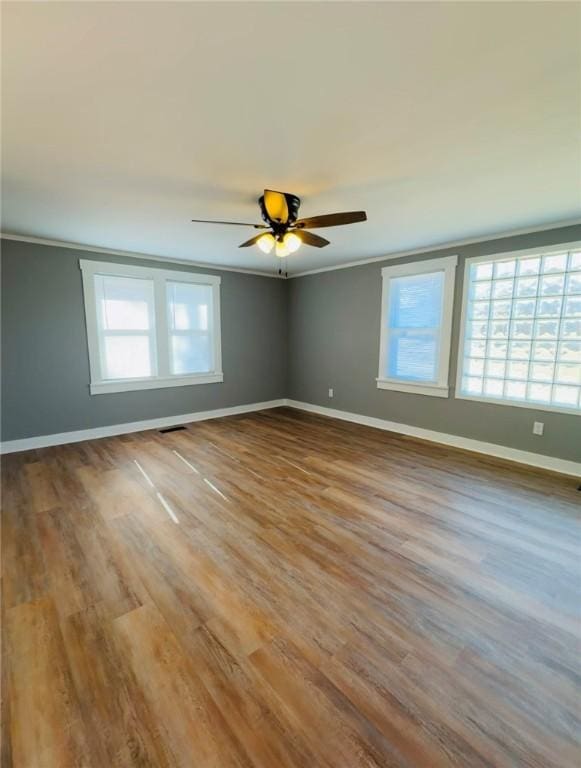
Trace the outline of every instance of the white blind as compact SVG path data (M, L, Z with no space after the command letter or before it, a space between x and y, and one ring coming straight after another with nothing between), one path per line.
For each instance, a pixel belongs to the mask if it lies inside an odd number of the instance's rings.
M535 404L577 411L581 409L581 250L569 252L539 254L471 264L468 275L461 382L461 393L467 397Z
M104 379L121 379L145 377L153 375L155 371L155 337L153 281L144 279L103 275L95 275L95 294L97 306L97 317L102 374Z
M204 373L213 370L213 347L211 338L213 318L213 291L210 285L176 282L167 282L170 346L170 364L172 374Z
M389 290L386 368L385 374L387 378L405 381L432 383L437 381L444 281L444 271L390 278Z

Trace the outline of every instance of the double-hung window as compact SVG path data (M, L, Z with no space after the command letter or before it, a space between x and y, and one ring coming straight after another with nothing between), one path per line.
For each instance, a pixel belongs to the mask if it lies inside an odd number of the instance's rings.
M574 245L470 259L466 262L460 348L456 396L460 398L581 414L581 242Z
M82 272L91 377L90 390L92 394L218 382L222 381L220 325L220 278L215 276L111 263L81 260L80 264Z
M383 286L379 369L377 384L378 388L444 397L448 397L448 378L455 274L457 256L441 258L382 268Z

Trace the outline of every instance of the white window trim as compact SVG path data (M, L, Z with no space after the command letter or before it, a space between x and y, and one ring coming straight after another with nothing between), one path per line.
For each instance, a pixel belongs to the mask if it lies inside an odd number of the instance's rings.
M90 391L92 395L109 393L223 382L221 349L220 302L220 277L213 275L120 264L111 262L101 261L80 260L80 267L82 274L90 370ZM154 287L156 323L155 334L159 368L157 377L106 380L101 378L101 367L94 280L94 275L106 275L143 278L153 280ZM169 371L169 358L166 307L166 281L186 282L213 286L213 350L214 370L208 373L185 375L171 375Z
M391 390L447 398L449 394L449 369L455 281L455 272L458 260L457 254L451 256L395 265L382 268L382 295L380 341L378 376L376 380L378 389ZM393 278L429 273L439 271L444 271L444 288L442 296L442 306L440 344L440 352L438 364L439 377L436 383L418 383L392 379L384 376L389 337L387 321L389 309L389 281Z
M500 253L495 253L466 259L464 263L464 270L462 298L456 380L454 398L459 399L485 403L491 405L525 408L531 410L576 415L581 415L579 410L528 401L524 402L505 399L466 395L461 392L464 358L465 334L465 324L467 317L468 303L469 277L471 265L480 262L486 262L508 260L515 258L574 250L581 248L581 240L544 247L540 246L532 248Z

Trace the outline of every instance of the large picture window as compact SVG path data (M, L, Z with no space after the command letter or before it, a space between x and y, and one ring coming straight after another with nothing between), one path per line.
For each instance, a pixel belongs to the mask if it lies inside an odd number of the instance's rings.
M581 413L581 243L576 245L466 260L466 266L457 388L457 397L542 409Z
M82 270L91 376L90 388L92 394L216 382L222 381L220 331L220 278L209 275L82 260L80 264Z
M441 258L382 268L383 287L379 369L377 384L379 388L444 397L448 397L448 376L455 273L457 256Z

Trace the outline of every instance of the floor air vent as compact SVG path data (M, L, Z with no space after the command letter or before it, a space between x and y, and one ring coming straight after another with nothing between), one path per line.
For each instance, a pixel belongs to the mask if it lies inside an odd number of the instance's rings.
M186 428L185 426L179 425L180 426L175 426L162 429L158 431L163 434L182 430L185 430Z

